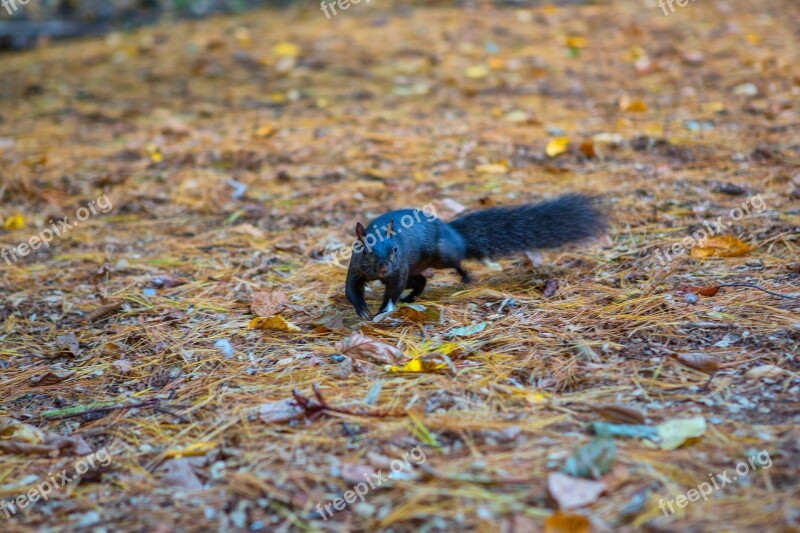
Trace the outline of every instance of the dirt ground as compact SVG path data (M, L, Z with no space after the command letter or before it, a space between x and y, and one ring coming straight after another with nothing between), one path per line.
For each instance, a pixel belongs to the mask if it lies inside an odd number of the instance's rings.
M361 2L328 17L315 6L174 23L0 56L0 520L7 531L451 531L797 531L800 526L800 432L798 428L800 231L800 5L790 0L698 2L626 2L589 6L510 8L399 7L388 2ZM571 191L598 195L612 222L606 236L579 245L467 266L475 281L465 286L453 272L436 271L419 303L378 321L360 321L343 295L347 248L356 225L393 208L430 208L446 221L465 209L541 200ZM382 291L378 284L367 294L374 313Z

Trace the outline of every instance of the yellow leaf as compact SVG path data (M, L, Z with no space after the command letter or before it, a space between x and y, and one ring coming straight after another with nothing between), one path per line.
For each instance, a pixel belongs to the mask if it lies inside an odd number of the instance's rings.
M579 36L567 36L565 39L565 43L567 47L580 49L586 47L588 43L586 38Z
M274 135L278 131L273 126L265 125L261 126L255 131L254 136L258 138L268 138Z
M155 163L160 163L163 159L163 155L159 146L153 145L149 145L147 149L151 159Z
M412 360L401 366L392 365L389 370L392 372L422 373L431 372L447 367L446 363L440 363L428 361L418 358Z
M555 137L550 140L547 144L545 151L546 155L550 157L555 157L567 151L570 141L570 137Z
M237 40L238 44L244 48L250 48L252 45L252 41L249 30L243 27L237 27L234 32L234 38Z
M465 73L468 78L475 79L484 78L489 75L490 70L488 66L484 64L479 65L475 65L471 66L466 69Z
M645 102L640 99L632 99L626 94L621 97L620 101L619 106L622 111L629 112L646 112L648 108Z
M726 257L741 257L749 254L751 250L750 246L734 236L730 235L720 235L704 239L698 243L698 245L691 249L691 256L697 258Z
M295 325L287 321L279 315L268 317L258 317L251 320L248 325L248 329L276 330L294 332L299 332L302 330Z
M5 219L3 223L3 228L9 230L23 229L25 226L25 221L23 216L19 214L15 214Z
M491 174L504 174L509 171L506 165L500 164L487 164L483 165L478 165L475 170L480 173Z
M275 56L282 57L298 57L301 53L301 48L296 44L284 41L278 43L272 48L272 52Z
M763 39L760 35L753 33L747 33L745 37L747 41L751 44L756 45L760 44Z
M202 456L216 448L218 444L215 442L197 442L185 447L181 449L170 449L165 454L165 458L173 458L195 456Z

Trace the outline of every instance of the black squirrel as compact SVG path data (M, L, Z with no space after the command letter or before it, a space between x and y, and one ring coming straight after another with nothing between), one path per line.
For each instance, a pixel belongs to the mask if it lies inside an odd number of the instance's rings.
M428 268L454 268L460 275L463 283L469 283L469 276L460 263L465 259L494 258L536 249L551 248L597 235L605 229L605 217L597 207L593 198L578 194L568 194L552 200L531 204L489 208L463 214L449 223L445 223L431 213L408 209L393 211L380 216L366 228L359 222L356 226L357 240L354 244L346 281L346 295L358 314L366 320L371 316L363 293L366 282L380 280L386 286L379 313L393 310L398 300L411 303L424 289L427 280L421 273ZM405 289L412 290L407 296L400 298Z

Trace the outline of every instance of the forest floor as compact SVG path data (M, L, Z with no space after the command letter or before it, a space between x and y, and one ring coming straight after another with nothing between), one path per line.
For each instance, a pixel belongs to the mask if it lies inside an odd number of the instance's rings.
M0 522L9 530L206 531L210 530L443 531L796 531L800 525L800 361L800 231L800 7L795 1L693 1L666 16L655 2L622 1L609 5L515 9L395 8L380 2L354 4L329 19L319 9L267 11L163 25L0 56L0 455ZM353 242L355 224L400 207L433 209L446 221L465 208L534 201L576 191L599 196L612 221L607 235L582 245L468 266L474 281L466 286L451 272L437 271L418 304L377 321L360 321L343 295L347 259L337 251ZM375 313L382 289L367 291Z

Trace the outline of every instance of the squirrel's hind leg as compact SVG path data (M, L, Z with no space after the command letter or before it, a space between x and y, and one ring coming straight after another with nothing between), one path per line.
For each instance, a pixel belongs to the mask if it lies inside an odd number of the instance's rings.
M461 277L461 279L462 283L467 284L471 283L471 279L468 273L459 265L455 267L455 268L458 273Z
M411 289L411 292L406 296L400 299L402 302L411 303L422 293L426 285L426 278L421 274L417 274L415 275L411 275L408 280L406 285L406 289Z

